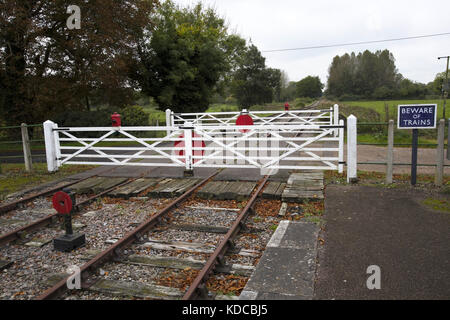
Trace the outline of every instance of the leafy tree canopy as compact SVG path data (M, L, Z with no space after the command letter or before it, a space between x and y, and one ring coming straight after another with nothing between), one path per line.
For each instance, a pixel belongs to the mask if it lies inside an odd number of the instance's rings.
M120 106L126 104L131 99L133 84L128 76L130 63L136 56L137 41L144 30L151 27L150 19L156 1L148 0L132 0L118 1L102 0L94 1L72 0L39 0L27 1L5 0L0 2L0 111L6 123L17 124L23 122L32 123L44 121L53 115L69 109L76 110L88 109L93 95L102 97L112 104ZM68 29L66 23L69 16L66 11L69 5L78 5L81 10L81 29Z
M322 90L324 86L321 82L319 77L317 77L309 76L297 82L296 87L297 93L297 97L305 97L316 98L321 96L322 94Z
M268 103L273 101L274 97L278 96L280 100L281 84L281 71L277 69L266 68L265 63L265 59L255 45L250 45L245 52L238 68L235 73L232 86L232 90L239 106L243 108L248 108L253 105Z
M169 108L176 112L200 112L206 110L220 80L225 81L228 74L234 67L235 57L239 55L240 48L245 47L245 41L238 36L229 34L224 20L211 8L206 8L200 3L192 7L182 8L176 5L171 1L166 1L159 9L154 21L156 27L152 34L143 38L139 48L139 53L141 62L137 67L137 78L144 92L154 98L161 110Z

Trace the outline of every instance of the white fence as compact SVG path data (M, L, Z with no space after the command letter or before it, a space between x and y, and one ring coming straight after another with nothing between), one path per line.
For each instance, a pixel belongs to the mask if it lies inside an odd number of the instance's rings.
M186 121L181 124L174 120L175 125L160 127L82 127L60 128L50 120L44 123L48 171L56 171L61 165L69 164L182 167L188 170L204 167L225 168L259 168L262 174L269 174L281 169L336 170L342 173L344 164L344 120L338 121L333 110L327 110L327 122L322 124L323 110L316 111L316 116L312 116L311 110L306 110L310 113L299 116L300 112L296 112L294 121L286 121L292 117L291 112L280 113L274 122L277 112L263 112L274 115L269 120L259 115L260 120L251 126L237 126L231 122L234 116L222 123L223 119L214 120L215 115L196 114L195 122ZM356 175L356 144L351 154L354 159L346 161L355 166L352 175ZM204 120L207 116L214 121L206 125ZM356 118L354 122L348 122L356 126Z
M169 109L166 110L166 124L169 126L175 126L182 125L186 122L190 122L194 125L206 126L217 125L235 125L235 122L239 116L244 113L249 115L253 120L255 124L266 125L276 124L281 125L297 124L298 125L329 125L338 124L339 107L336 103L332 108L320 110L299 110L277 111L249 111L245 109L241 112L236 111L230 112L196 113L175 113Z

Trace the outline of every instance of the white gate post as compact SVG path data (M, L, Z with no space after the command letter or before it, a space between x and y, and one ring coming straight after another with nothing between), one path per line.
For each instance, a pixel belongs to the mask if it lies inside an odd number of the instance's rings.
M192 140L192 123L190 122L185 122L184 124L185 130L184 128L185 150L185 168L188 172L192 170L192 164L193 160L192 158L193 154L192 145L193 145Z
M172 119L171 117L171 113L172 113L170 109L166 109L165 114L166 112L166 127L171 127L173 125L171 119ZM166 131L167 135L170 135L171 132L168 128Z
M333 114L334 118L333 125L338 125L339 123L339 108L338 104L335 104L334 107ZM338 137L339 131L339 129L336 129L334 134L336 138L337 135Z
M350 115L347 119L347 182L357 182L357 119L354 115Z
M43 123L44 133L46 152L46 156L48 171L50 172L54 172L58 170L56 145L55 136L53 130L57 127L55 123L49 120L47 120L47 121Z
M344 156L344 120L340 120L339 123L340 126L343 126L337 130L339 130L339 157L338 155L339 161L338 168L338 172L341 173L343 172Z

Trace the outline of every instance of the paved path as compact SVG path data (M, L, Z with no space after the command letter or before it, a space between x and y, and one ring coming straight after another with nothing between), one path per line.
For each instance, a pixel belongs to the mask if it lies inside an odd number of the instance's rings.
M315 259L317 252L317 236L320 228L314 223L302 222L297 222L282 220L279 225L268 244L254 272L245 287L239 298L241 300L308 300L313 298L314 286L314 281Z
M326 187L325 208L325 230L322 235L325 241L319 250L319 263L316 280L315 299L450 299L450 214L433 211L422 206L420 202L424 195L418 191L402 191L398 189L386 189L364 186L331 186ZM365 272L370 265L378 265L381 269L381 290L368 290L365 283L370 275Z

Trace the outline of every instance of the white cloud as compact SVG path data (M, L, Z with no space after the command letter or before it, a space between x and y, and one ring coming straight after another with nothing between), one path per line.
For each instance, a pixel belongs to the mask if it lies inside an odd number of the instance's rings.
M250 39L261 51L268 50L386 39L446 32L450 32L450 20L448 14L450 10L450 0L394 0L363 1L351 0L319 0L309 1L287 0L201 0L204 4L215 7L218 13L227 19L231 28L245 38ZM268 53L263 53L268 66L285 70L291 79L296 81L308 75L319 75L324 83L326 80L329 66L334 56L354 51L359 52L367 49L372 51L387 49L393 53L400 73L412 80L423 82L432 81L436 73L445 70L445 63L437 60L437 56L450 55L450 36L394 42L387 42L374 45L363 45L323 49ZM180 4L194 4L199 1L185 0L174 0Z

